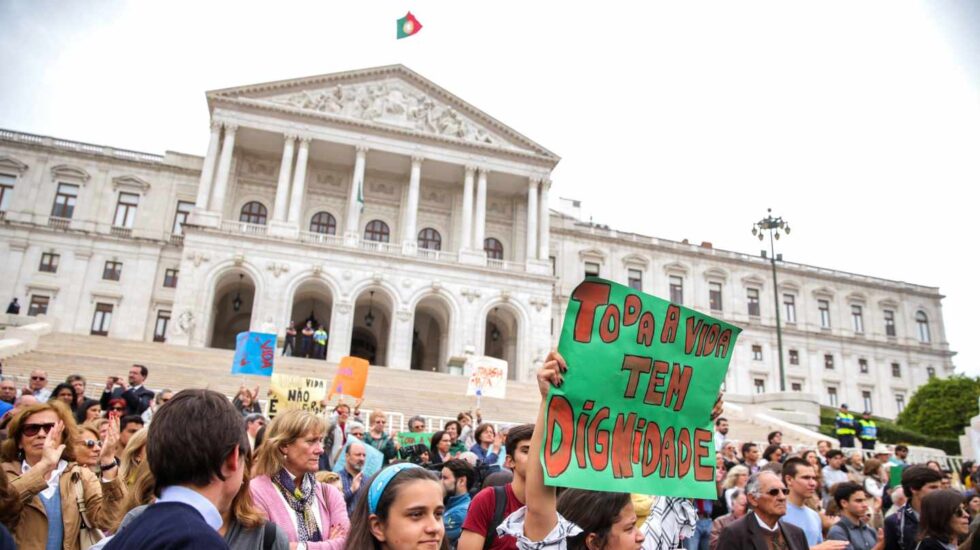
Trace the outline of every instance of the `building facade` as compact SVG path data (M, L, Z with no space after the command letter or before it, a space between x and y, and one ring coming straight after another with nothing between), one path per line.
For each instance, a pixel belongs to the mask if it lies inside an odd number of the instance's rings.
M328 332L327 360L336 361L349 353L392 368L446 371L451 359L469 353L505 358L511 378L527 379L555 341L570 292L585 274L597 274L717 315L744 327L726 384L729 392L748 393L778 390L773 292L768 263L761 258L610 230L549 209L550 177L558 156L402 65L210 91L210 142L204 157L168 152L163 156L0 130L0 293L21 299L24 314L50 316L63 331L200 346L233 347L236 333L249 329L283 334L288 323L322 325ZM787 390L813 392L829 404L844 403L892 417L927 377L952 373L952 355L946 342L938 289L780 262L779 308L783 311Z

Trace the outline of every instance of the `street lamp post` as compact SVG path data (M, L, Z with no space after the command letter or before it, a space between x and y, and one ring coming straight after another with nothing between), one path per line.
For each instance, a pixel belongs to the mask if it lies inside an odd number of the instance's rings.
M770 258L773 277L774 299L774 305L776 316L776 325L780 384L780 391L786 392L786 383L781 328L778 287L776 265L776 256L774 250L774 241L780 238L779 230L782 229L787 235L791 232L788 223L780 217L773 217L769 207L767 216L753 225L752 232L760 241L764 240L764 234L768 229L770 244Z

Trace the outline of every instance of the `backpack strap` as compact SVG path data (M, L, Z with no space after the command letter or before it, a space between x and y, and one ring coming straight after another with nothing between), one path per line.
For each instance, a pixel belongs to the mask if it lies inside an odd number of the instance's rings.
M262 550L272 550L276 540L276 526L272 521L268 521L264 524Z
M491 523L483 546L484 550L488 550L496 539L496 529L503 522L507 501L505 486L494 486L493 489L495 508L494 515Z

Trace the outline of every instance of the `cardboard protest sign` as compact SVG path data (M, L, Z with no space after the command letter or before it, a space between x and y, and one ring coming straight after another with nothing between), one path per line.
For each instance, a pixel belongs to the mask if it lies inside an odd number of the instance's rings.
M266 416L272 420L279 412L292 409L304 409L319 415L323 410L321 403L326 398L326 381L322 379L275 373L271 376L270 391L270 397L267 404Z
M399 444L401 447L422 444L429 448L431 443L431 440L434 434L433 432L421 432L417 433L409 432L399 432L397 435Z
M562 387L552 387L547 397L545 438L541 453L547 485L598 490L696 498L715 499L715 453L710 415L723 381L740 328L605 279L589 278L573 290L562 328L559 350L569 366Z
M242 332L237 335L235 352L232 367L232 374L242 374L268 376L272 375L276 346L276 334L249 332Z
M508 363L500 359L485 356L472 358L472 369L469 375L466 396L491 397L504 399L506 395L506 386Z
M901 479L902 473L904 469L901 465L891 464L889 471L889 483L892 487L896 487L901 486Z
M366 453L366 459L362 471L365 481L383 468L384 454L370 445L362 442L364 445ZM332 469L333 471L338 473L344 470L346 462L347 449L353 441L358 441L356 438L350 437L340 453Z
M362 398L363 396L368 374L368 360L356 357L346 356L341 358L340 364L332 382L329 393L330 399L335 394L346 395L355 398Z

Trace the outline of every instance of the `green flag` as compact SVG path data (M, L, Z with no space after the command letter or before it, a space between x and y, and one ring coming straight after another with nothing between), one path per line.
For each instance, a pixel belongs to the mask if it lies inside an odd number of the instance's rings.
M407 12L406 16L397 20L397 39L405 38L416 34L423 27L411 12Z

